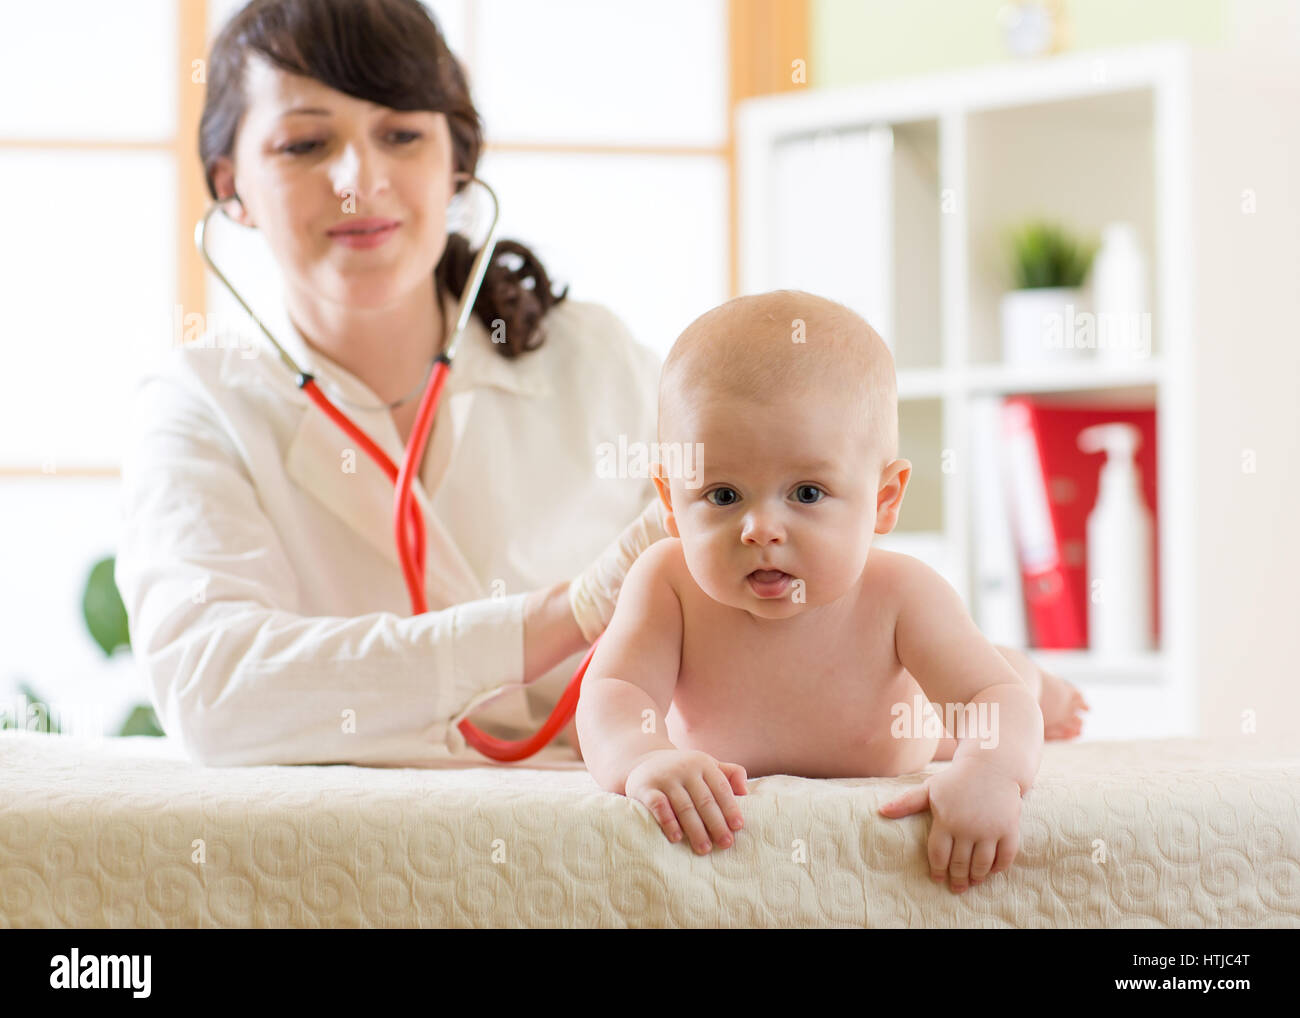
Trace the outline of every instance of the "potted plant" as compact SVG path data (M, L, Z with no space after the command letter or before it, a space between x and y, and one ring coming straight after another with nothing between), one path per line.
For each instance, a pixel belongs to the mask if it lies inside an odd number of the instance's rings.
M130 644L127 614L114 580L115 557L109 556L97 562L90 572L83 595L83 614L89 632L107 658L111 658L120 648L129 654ZM140 735L159 736L164 735L150 704L140 703L132 709L123 723L118 736Z
M110 556L97 562L88 576L83 596L83 616L91 637L109 659L114 658L121 649L129 656L130 646L127 615L114 580L114 558ZM0 730L13 729L62 735L63 727L46 697L37 692L29 683L20 681L18 685L19 698L14 701L17 710L11 718L9 710L0 710ZM130 710L117 732L117 736L164 736L150 703L137 703Z
M1011 364L1040 364L1074 360L1093 354L1096 337L1085 305L1083 285L1091 267L1096 248L1095 242L1077 237L1058 223L1033 219L1012 232L1008 238L1016 288L1001 297L1003 360Z

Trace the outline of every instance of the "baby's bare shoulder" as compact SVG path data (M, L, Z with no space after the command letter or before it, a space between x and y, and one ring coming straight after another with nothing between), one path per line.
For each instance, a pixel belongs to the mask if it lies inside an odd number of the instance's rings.
M908 605L929 600L934 597L939 585L950 587L942 575L924 561L903 553L874 548L870 552L864 574L864 591L868 593L868 602L876 606L888 606L895 616Z
M882 601L890 605L896 619L905 612L914 620L925 620L931 623L947 624L964 614L965 610L960 595L945 576L929 564L915 557L895 552L887 552L876 577L880 585L877 592ZM875 556L880 553L873 549L870 555Z
M681 539L672 537L664 537L655 541L639 554L633 567L644 564L642 568L649 568L660 574L673 570L684 561L681 549Z
M654 542L642 552L632 566L651 571L656 579L672 584L676 590L678 578L685 567L681 538L665 537Z
M916 582L923 571L930 568L914 557L899 552L878 548L871 548L863 576L865 585L869 586L874 594L886 597L900 594L904 588Z

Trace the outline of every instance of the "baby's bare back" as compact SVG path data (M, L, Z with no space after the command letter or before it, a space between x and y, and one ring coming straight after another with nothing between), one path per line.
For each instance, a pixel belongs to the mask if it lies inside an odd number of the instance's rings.
M820 606L788 620L763 620L713 600L690 578L678 543L671 572L682 607L683 637L680 669L666 723L668 737L677 748L705 751L719 760L743 765L749 778L778 773L812 777L892 776L920 770L933 759L937 738L892 738L893 705L906 704L909 733L913 728L909 718L922 694L919 686L898 660L894 645L894 623L897 612L890 575L903 557L873 548L858 586L833 605Z

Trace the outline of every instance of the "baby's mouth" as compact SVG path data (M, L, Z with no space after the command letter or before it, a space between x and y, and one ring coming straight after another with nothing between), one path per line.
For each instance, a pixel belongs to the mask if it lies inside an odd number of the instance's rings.
M790 575L780 570L767 569L752 571L747 577L747 581L750 587L757 596L770 599L784 596L793 581Z

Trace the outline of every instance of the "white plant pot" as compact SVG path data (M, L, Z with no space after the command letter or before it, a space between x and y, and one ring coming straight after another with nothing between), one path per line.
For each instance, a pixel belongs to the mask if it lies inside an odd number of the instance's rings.
M1095 330L1091 324L1091 313L1086 304L1086 291L1078 288L1038 288L1011 291L1003 295L1001 302L1003 362L1010 365L1025 366L1072 363L1095 358Z

